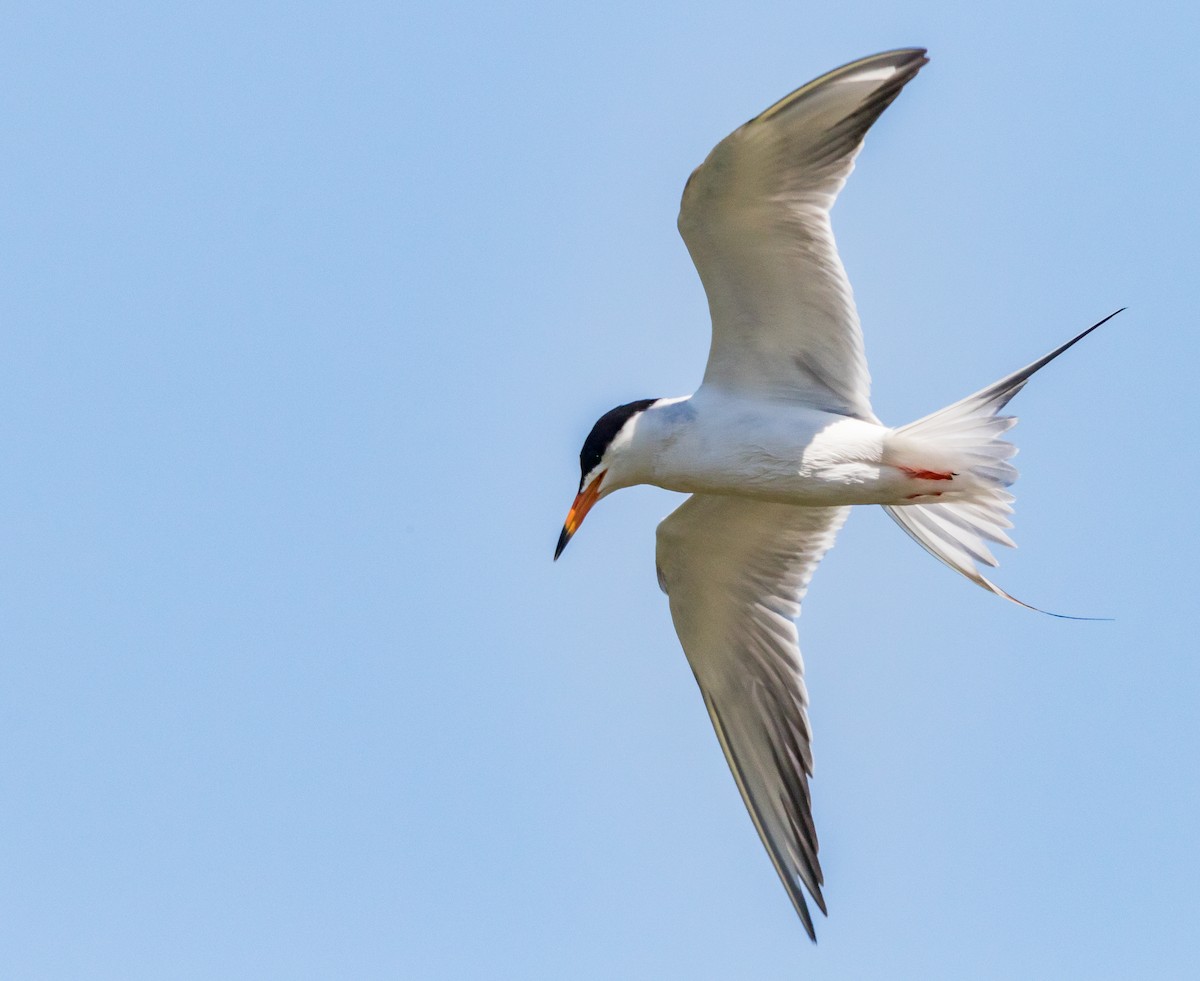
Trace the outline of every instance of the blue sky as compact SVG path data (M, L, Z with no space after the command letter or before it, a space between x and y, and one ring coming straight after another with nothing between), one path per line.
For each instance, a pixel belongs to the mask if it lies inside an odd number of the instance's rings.
M1196 657L1196 268L1200 249L1193 5L851 3L623 4L42 4L0 17L0 187L0 954L7 976L27 978L1185 978L1198 972L1200 666ZM797 85L852 58L904 45L928 46L932 60L875 128L833 218L862 315L880 416L902 424L1021 366L1121 305L1129 310L1043 373L1018 398L1017 552L1004 553L997 580L1021 598L1063 612L1115 617L1112 623L1059 622L999 602L932 561L875 509L855 513L817 575L801 623L815 733L814 799L831 913L809 945L742 808L654 581L653 526L677 501L658 489L631 489L602 502L557 566L549 558L576 484L579 445L596 416L621 401L691 392L707 351L706 303L673 223L684 179L720 137Z

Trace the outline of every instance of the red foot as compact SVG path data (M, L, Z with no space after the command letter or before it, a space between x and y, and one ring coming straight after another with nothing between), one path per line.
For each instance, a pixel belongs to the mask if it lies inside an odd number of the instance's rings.
M896 468L914 479L933 480L950 480L956 475L952 472L942 472L904 466L900 466Z

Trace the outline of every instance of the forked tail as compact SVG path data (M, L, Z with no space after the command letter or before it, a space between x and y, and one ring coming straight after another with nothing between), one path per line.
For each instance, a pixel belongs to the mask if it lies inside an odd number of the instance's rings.
M994 567L998 564L988 544L1015 545L1005 532L1010 528L1013 496L1007 489L1017 478L1017 471L1008 460L1017 452L1013 445L1000 437L1018 421L1013 417L998 414L1035 373L1125 308L1121 308L1037 361L970 396L914 422L894 430L895 435L938 445L960 460L975 489L971 499L883 507L887 512L916 542L941 561L980 586L1024 607L1038 609L1017 599L982 575L975 563Z

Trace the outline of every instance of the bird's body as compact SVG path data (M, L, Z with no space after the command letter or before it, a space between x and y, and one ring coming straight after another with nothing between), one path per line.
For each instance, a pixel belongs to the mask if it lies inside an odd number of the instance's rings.
M857 504L905 505L919 498L967 499L970 493L965 481L946 480L940 475L966 469L952 454L902 437L883 425L792 402L767 402L703 387L691 397L658 401L632 420L625 456L627 463L612 486L645 483L680 492L726 495L800 506L835 506ZM940 474L934 479L914 477L914 471Z
M712 342L704 380L691 397L642 400L613 408L598 420L582 447L580 488L557 544L556 559L596 501L622 487L645 483L693 495L659 525L656 556L659 583L668 595L673 620L731 770L756 828L806 930L815 939L807 896L825 911L808 780L813 768L796 619L810 578L853 505L879 504L925 549L981 587L1013 599L979 572L977 564L996 565L988 545L1007 544L1015 448L1002 437L1016 420L999 414L1030 376L1096 327L1089 329L1037 361L960 401L905 426L888 428L873 413L861 330L849 283L834 244L828 213L872 124L927 61L922 49L904 49L860 59L798 89L722 140L685 184L678 226L704 284L712 320Z

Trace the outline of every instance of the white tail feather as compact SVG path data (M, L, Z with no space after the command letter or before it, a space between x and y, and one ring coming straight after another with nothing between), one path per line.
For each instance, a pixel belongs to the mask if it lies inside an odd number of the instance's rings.
M982 575L975 563L993 567L998 564L987 543L1016 547L1005 531L1010 528L1013 496L1007 489L1017 478L1017 469L1008 461L1016 452L1015 446L1000 437L1017 423L1015 418L998 414L1033 374L1111 318L1118 310L1035 362L959 402L893 431L897 442L935 446L954 464L956 479L969 485L969 499L922 502L883 508L919 545L944 563L983 588L1029 609L1039 609L1017 599Z

